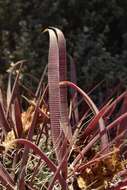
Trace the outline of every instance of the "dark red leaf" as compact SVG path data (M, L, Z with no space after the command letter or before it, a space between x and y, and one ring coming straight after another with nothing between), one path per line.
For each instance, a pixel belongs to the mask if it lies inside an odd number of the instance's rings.
M0 128L3 130L4 134L5 134L11 130L9 126L9 124L6 118L3 106L2 106L0 102Z
M14 190L14 186L15 184L13 180L7 171L0 162L0 176L3 180L3 181L7 183L10 189Z
M72 88L78 91L83 97L85 101L88 105L95 115L99 114L99 110L98 109L94 103L88 95L81 89L76 85L73 83L68 81L64 81L59 83L61 84L59 85L67 85ZM108 143L108 137L106 133L102 136L101 141L102 150ZM99 121L99 125L100 133L103 131L105 131L105 127L104 122L102 118L100 118Z
M17 98L15 98L14 103L15 118L15 122L18 136L19 139L22 135L23 131L23 127L21 117L21 112L19 102Z
M55 164L44 154L42 150L41 150L34 144L30 141L25 139L17 139L12 142L15 143L21 144L29 148L30 149L31 149L35 152L33 153L39 155L41 159L45 161L47 165L51 170L51 171L56 172L57 170L57 168ZM66 187L66 183L63 177L62 177L59 173L58 178L60 182L61 186L65 188Z

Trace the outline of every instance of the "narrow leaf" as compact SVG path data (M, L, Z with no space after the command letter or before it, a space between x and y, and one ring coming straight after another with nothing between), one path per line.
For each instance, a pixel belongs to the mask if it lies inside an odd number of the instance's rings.
M51 171L56 172L57 170L57 168L55 164L43 153L41 149L40 149L34 144L30 141L25 139L17 139L12 142L15 143L21 144L28 147L28 148L33 150L35 154L39 155L41 159L45 161L47 165L50 169ZM61 176L59 173L58 178L62 187L66 187L66 183L62 176Z
M12 92L9 91L11 91L10 87L11 88L10 84L11 85L9 82L9 88L8 93L10 94L7 95L8 99L7 97L8 101L7 114L7 119L9 115L9 112L11 104L14 100L14 99L18 92L18 88L19 84L18 83L21 70L24 63L24 61L19 62L17 63L20 64L20 67L16 76L16 78L14 82L13 89L12 87Z
M89 96L81 89L76 85L73 83L68 81L67 81L60 82L60 85L67 85L72 88L73 88L79 92L83 97L85 101L88 105L95 115L97 115L99 112L98 108L96 106ZM107 143L108 145L108 137L106 133L102 136L101 141L102 150L106 145ZM105 127L104 122L102 118L100 118L99 122L100 132L105 131Z
M85 136L86 136L91 133L91 129L92 131L96 126L98 122L98 120L102 117L107 113L108 113L109 110L116 104L120 101L121 101L121 99L125 96L127 92L122 93L119 97L117 97L109 106L110 100L109 103L104 106L99 112L91 121L85 130L84 135Z
M48 30L50 39L49 48L48 68L48 76L49 94L49 107L50 111L51 129L51 133L53 141L54 146L55 146L58 136L59 138L60 132L60 95L59 78L59 52L56 35L55 34L53 30L49 29ZM56 153L58 160L61 160L61 155L57 153L60 151L56 148Z
M68 153L66 153L63 158L61 162L57 168L56 172L55 172L53 177L49 185L48 190L52 190L55 182L56 181L61 169L64 167L64 163L66 162ZM66 188L67 190L67 187Z
M15 184L13 180L9 174L8 173L6 169L5 169L1 163L0 164L0 176L3 180L5 182L8 184L10 189L14 189L14 186Z
M1 104L1 101L0 103L0 128L3 130L4 134L5 134L10 131L10 129L8 121L7 121L3 107Z
M17 98L15 98L14 105L15 117L15 121L17 132L19 138L22 136L23 128L21 117L21 112L19 102Z
M71 143L72 135L71 127L69 122L68 113L69 112L68 110L67 93L67 87L65 86L61 86L60 89L60 112L61 120L61 124L63 127L63 128L65 135L70 143ZM67 80L67 68L66 51L66 42L65 38L63 34L59 29L55 28L53 28L55 31L57 35L58 40L59 54L59 75L60 79L58 80L62 81Z

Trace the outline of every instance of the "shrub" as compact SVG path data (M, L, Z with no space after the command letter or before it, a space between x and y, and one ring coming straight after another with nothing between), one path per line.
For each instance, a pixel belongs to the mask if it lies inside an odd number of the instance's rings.
M71 81L67 81L66 48L66 42L63 34L59 29L51 27L44 31L49 33L49 45L48 72L46 67L44 71L37 87L36 92L32 92L29 88L22 84L22 69L27 62L25 59L10 66L6 101L1 90L0 95L0 121L1 137L0 152L1 156L0 173L1 188L4 189L49 189L88 189L122 189L126 184L126 136L127 132L126 127L126 104L127 92L125 91L118 95L120 88L115 89L106 99L106 103L98 108L88 94ZM68 93L67 88L75 90ZM27 103L24 109L23 107L25 100ZM45 83L48 75L48 81L47 86ZM15 79L12 86L12 80L15 75ZM31 80L39 81L33 77ZM71 75L76 77L75 72ZM77 104L81 104L79 109Z

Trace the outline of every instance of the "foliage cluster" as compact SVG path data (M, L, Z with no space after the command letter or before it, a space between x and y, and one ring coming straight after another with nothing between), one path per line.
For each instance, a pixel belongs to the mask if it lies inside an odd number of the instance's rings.
M106 98L105 102L98 108L88 94L92 93L101 83L96 86L87 93L80 88L74 83L67 80L66 44L63 33L58 29L53 26L43 31L49 33L48 72L46 66L35 92L31 89L25 86L22 82L22 75L21 71L27 62L23 60L11 65L9 72L9 76L6 100L3 95L3 91L0 91L0 161L0 184L1 189L5 189L12 190L16 189L23 190L35 190L39 189L46 190L60 190L89 190L93 189L98 190L121 190L126 188L127 184L127 171L126 167L127 159L126 142L127 132L126 128L127 114L126 110L127 104L127 91L120 85L113 89ZM71 72L72 79L76 79L75 69L73 64ZM27 110L23 109L22 102L23 98L28 103ZM74 90L68 92L66 88ZM21 91L22 88L26 91ZM14 83L12 79L14 76Z

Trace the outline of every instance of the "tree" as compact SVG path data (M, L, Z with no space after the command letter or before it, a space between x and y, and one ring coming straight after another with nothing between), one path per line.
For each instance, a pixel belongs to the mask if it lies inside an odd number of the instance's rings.
M68 62L70 61L69 57L75 55L77 61L78 77L78 81L83 86L87 86L104 79L110 82L116 80L116 78L126 82L126 62L127 54L126 50L127 44L127 28L126 23L127 19L126 6L126 1L114 0L109 1L101 0L88 0L84 1L80 0L43 0L45 1L37 0L26 1L22 0L15 0L12 2L8 0L2 0L0 3L0 24L1 28L0 33L0 42L1 46L0 53L0 57L1 67L0 72L3 73L3 69L6 70L10 63L10 62L22 59L28 59L30 63L26 68L25 72L29 71L36 76L40 76L42 69L47 61L48 40L47 36L41 36L41 29L50 26L56 26L63 30L67 40L68 58Z

